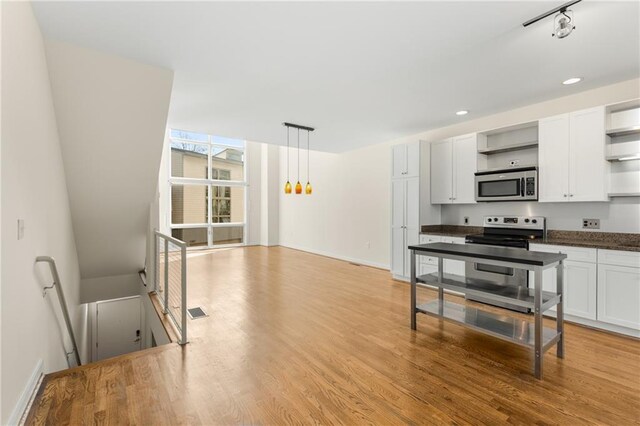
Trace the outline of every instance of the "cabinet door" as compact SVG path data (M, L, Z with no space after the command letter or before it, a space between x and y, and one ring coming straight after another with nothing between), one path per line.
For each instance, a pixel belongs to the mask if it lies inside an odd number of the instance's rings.
M444 259L443 264L444 273L452 274L460 276L465 276L465 267L466 265L464 261L453 260L449 259ZM447 243L462 244L466 243L464 238L448 237L443 237L441 241Z
M569 173L568 169L569 163L569 114L562 115L546 118L539 121L539 170L538 172L539 202L561 202L568 201L569 197Z
M431 143L431 204L447 204L452 203L452 145L451 140Z
M392 234L391 269L392 274L398 276L404 276L405 274L404 256L405 250L405 233L404 228L392 228Z
M401 145L396 145L392 147L392 178L400 178L405 177L407 170L407 146L403 144Z
M564 309L565 314L595 320L596 316L597 284L597 267L595 263L564 261L563 279ZM557 279L556 268L544 270L542 275L543 283L543 290L555 293ZM535 285L534 278L534 272L529 272L529 287L533 289ZM556 308L554 307L549 310L556 313Z
M589 319L596 320L597 292L597 267L595 263L591 263L564 261L564 291L565 297L564 306L564 310L566 314Z
M477 170L477 139L476 134L472 134L459 137L453 139L452 148L453 156L452 169L452 176L453 180L452 185L453 190L452 193L453 203L464 204L475 203L475 173Z
M392 180L392 202L391 211L392 215L391 222L392 234L391 267L393 275L403 276L405 271L404 260L406 248L405 241L405 228L406 214L405 197L407 182L403 180Z
M606 160L605 113L605 107L599 107L570 113L569 192L569 201L608 201L608 191L607 176L609 169L609 164Z
M420 173L420 141L415 141L417 142L410 143L406 145L406 164L405 177L419 177Z
M634 329L640 329L640 269L630 267L598 264L598 320L604 322Z
M407 246L419 244L420 223L419 214L419 198L420 194L419 189L419 177L406 179L405 202L405 233L405 245L406 255L405 266L406 276L410 276L410 250L406 249ZM418 256L415 263L419 264L419 258L423 256Z

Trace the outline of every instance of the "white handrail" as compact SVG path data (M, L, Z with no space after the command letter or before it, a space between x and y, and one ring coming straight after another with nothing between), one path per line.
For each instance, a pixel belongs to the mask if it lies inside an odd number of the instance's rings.
M160 263L159 240L163 239L164 261L164 272L163 270L164 283L163 296L160 300L163 305L163 312L169 316L180 333L180 339L179 343L182 345L188 343L187 336L187 259L186 255L187 243L173 237L154 230L154 243L155 261L156 265L154 277L154 287L157 292L159 288ZM169 307L169 242L180 248L181 259L180 282L180 325Z
M57 287L58 298L66 325L73 347L73 352L75 355L77 366L81 365L80 357L69 315L63 290L55 261L54 257L48 256L36 256L36 262L45 262L49 264L51 273L54 281L52 285L43 289L43 298L46 294L46 290Z

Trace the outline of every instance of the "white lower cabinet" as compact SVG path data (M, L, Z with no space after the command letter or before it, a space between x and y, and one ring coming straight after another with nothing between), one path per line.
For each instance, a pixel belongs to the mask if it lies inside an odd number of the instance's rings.
M593 260L593 262L588 262L569 260L564 261L563 277L564 313L570 315L591 320L596 320L597 314L597 265L595 261L597 257L596 249L590 249L573 247L542 245L531 245L530 249L534 251L567 253L568 259L576 259ZM557 273L556 268L543 271L543 291L556 292ZM530 272L530 286L533 287L534 274ZM555 307L550 310L555 313Z
M603 264L598 264L598 311L597 320L603 322L629 328L636 330L640 330L640 268L624 266Z
M565 261L563 275L564 312L565 314L592 320L596 320L597 298L597 265L594 263L590 263L570 261ZM548 269L543 272L543 291L556 292L557 274L555 268ZM533 281L534 277L533 273L530 273L530 287L534 286ZM551 311L556 312L555 306Z
M463 261L444 259L444 273L456 275L461 276L465 276L465 262ZM446 243L465 244L465 238L451 237L442 237L442 242Z

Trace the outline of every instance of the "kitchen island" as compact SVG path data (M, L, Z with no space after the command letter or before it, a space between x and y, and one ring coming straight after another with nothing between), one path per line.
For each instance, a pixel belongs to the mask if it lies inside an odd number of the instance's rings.
M444 243L430 243L432 244L412 245L408 247L411 252L411 328L416 331L416 319L418 312L457 323L473 329L532 349L534 356L534 373L537 379L542 379L543 357L544 352L556 344L557 357L564 358L563 311L563 260L568 256L560 253L549 253L525 251L518 249L501 247ZM534 288L506 286L450 274L443 274L443 259L458 260L468 262L482 261L482 264L534 271ZM499 302L504 302L531 309L535 315L533 323L513 317L507 317L472 307L444 301L444 289ZM438 258L438 273L419 276L416 273L416 255L425 255ZM438 299L424 303L417 303L416 288L418 282L438 287ZM557 273L556 293L542 290L542 270L556 267ZM542 316L544 312L557 305L556 330L543 327Z

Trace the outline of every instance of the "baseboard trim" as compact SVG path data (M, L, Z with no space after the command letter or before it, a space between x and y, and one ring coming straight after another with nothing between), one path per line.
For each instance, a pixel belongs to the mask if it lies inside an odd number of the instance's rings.
M296 245L286 244L280 243L280 246L283 247L306 252L323 256L338 260L349 262L384 270L389 270L389 265L384 264L345 256L341 256L331 253L319 250L311 249L310 248Z
M11 426L22 424L23 418L27 413L27 410L30 406L36 394L44 376L43 371L43 362L41 358L37 363L26 385L9 418L7 424Z

